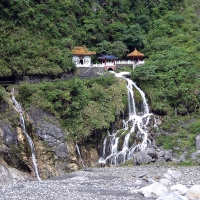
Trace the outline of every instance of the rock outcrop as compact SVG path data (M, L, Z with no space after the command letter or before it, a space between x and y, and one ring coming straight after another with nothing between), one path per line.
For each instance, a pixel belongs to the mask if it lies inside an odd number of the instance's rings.
M69 149L69 147L66 141L66 137L68 133L64 132L61 127L58 121L51 115L47 113L40 109L34 107L30 107L30 110L28 114L32 130L34 130L35 144L37 151L39 171L40 171L43 178L48 178L56 176L61 176L72 170L70 164L76 162L76 158L72 158L72 154L75 153L73 148ZM78 166L73 165L74 169L78 169Z
M66 140L68 133L63 130L58 120L50 114L41 109L31 106L28 112L22 112L25 120L26 131L33 141L36 152L36 157L39 174L42 179L46 179L57 176L60 176L78 169L82 167L80 163L80 159L76 151L74 143ZM8 174L17 169L23 173L26 173L35 178L34 168L31 157L31 152L26 138L21 128L20 120L20 116L12 102L10 94L4 90L5 98L0 103L0 110L1 114L0 119L0 157L5 165L14 167L6 171L4 166L2 169ZM87 167L98 160L98 154L96 149L87 150L85 146L80 144L81 153L85 162L86 162ZM13 178L9 175L6 175L10 180ZM10 183L12 181L5 181ZM14 172L15 175L18 172Z
M200 149L200 135L199 133L196 137L196 147L199 151Z
M5 161L1 158L0 159L0 186L7 184L13 184L21 182L25 182L30 180L34 180L33 179L30 175L30 174L23 172L20 171L15 168L13 168L9 167Z
M78 169L77 163L77 158L75 150L73 143L68 145L66 142L67 133L63 131L58 121L51 115L41 110L31 107L29 113L24 113L26 128L29 135L32 139L36 150L36 157L38 165L39 170L39 174L43 180L52 177L66 174L68 172ZM1 101L0 106L1 115L0 118L0 156L4 165L3 169L8 174L16 169L20 170L23 174L25 172L29 174L34 178L35 175L33 165L31 159L31 154L29 146L23 132L21 128L19 114L16 110L10 98L8 92L4 101ZM6 171L5 164L14 167ZM11 180L11 176L7 175L8 178L9 176Z
M136 165L140 165L155 162L159 162L164 163L170 161L176 161L175 156L173 154L172 150L166 150L159 148L154 147L156 146L152 146L147 148L143 151L137 152L133 155L133 164Z

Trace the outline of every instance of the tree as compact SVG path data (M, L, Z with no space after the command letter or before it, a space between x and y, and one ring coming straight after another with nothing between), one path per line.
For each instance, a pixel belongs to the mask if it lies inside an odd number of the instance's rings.
M139 24L134 24L136 25L130 25L124 32L122 40L126 46L127 46L129 50L133 50L135 47L139 48L143 48L144 46L143 40L144 38L142 31L142 30Z
M127 46L121 41L116 41L112 43L111 46L111 51L110 49L111 54L115 55L120 59L125 56L128 51Z

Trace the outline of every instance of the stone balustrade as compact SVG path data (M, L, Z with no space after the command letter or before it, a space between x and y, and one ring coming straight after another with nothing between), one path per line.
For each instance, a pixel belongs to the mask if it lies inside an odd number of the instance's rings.
M99 63L91 64L89 67L97 67L101 68L102 66L102 68L106 66L109 67L109 66L124 65L132 65L136 66L140 64L144 64L144 61L141 61L135 62L131 60L120 60L113 62L109 61L105 63ZM88 66L89 65L81 64L77 64L76 67L88 67Z

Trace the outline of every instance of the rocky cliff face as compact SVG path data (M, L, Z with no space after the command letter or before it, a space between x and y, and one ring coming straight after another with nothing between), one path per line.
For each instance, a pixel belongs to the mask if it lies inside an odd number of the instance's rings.
M54 117L40 109L33 107L31 107L28 114L29 118L29 122L32 130L34 134L35 147L37 151L38 163L40 173L43 178L49 178L53 176L57 176L62 175L72 170L78 169L78 166L76 164L76 155L73 145L67 144L66 141L66 137L68 133L64 132L61 127L58 121Z
M61 126L56 118L40 109L34 107L30 107L29 111L24 114L26 122L26 128L29 135L32 139L35 145L39 174L42 179L47 179L55 176L59 176L75 170L81 167L79 158L76 152L75 145L71 141L66 142L67 132L62 129ZM35 176L32 162L30 149L23 133L21 129L19 115L14 106L10 98L10 94L7 93L5 98L0 103L0 158L1 160L0 165L1 175L3 171L7 173L6 177L8 178L7 182L11 183L14 179L11 174L18 174L15 176L25 177L20 179L22 181ZM80 147L85 156L84 160L87 160L87 164L91 165L91 159L99 159L96 150L92 149L90 154L84 147Z

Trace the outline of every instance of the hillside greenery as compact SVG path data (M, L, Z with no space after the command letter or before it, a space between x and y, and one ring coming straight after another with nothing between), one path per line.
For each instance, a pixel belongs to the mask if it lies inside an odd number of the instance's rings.
M70 136L75 140L80 140L86 138L91 135L95 131L104 130L108 130L112 122L126 109L127 103L127 98L126 87L125 81L118 79L111 75L111 76L95 78L96 79L82 80L77 78L73 78L68 81L40 82L42 83L32 85L26 82L21 83L19 89L20 92L18 96L19 101L23 103L25 108L28 109L31 105L37 107L41 108L46 111L54 115L61 122L62 126L70 132Z
M0 0L0 45L0 78L11 77L15 78L32 75L58 76L63 73L73 72L75 68L71 60L71 49L78 45L86 45L89 50L97 51L97 56L106 53L115 55L122 59L127 59L126 55L136 48L145 55L145 64L137 67L131 73L131 77L145 93L153 112L159 114L166 115L168 119L172 116L199 116L200 90L200 61L200 26L200 19L199 15L200 7L200 2L196 0L133 0L84 0L58 0ZM24 82L19 85L19 100L27 109L32 105L40 107L57 117L65 128L72 133L73 137L79 139L90 136L94 130L106 130L126 108L127 102L125 85L124 81L116 79L112 75L88 80L81 80L75 77L67 81L56 80L52 82L44 82L32 85ZM170 130L171 126L163 123L163 129ZM186 131L192 132L192 128L188 127ZM94 56L92 62L98 62ZM182 132L177 130L178 135ZM2 100L3 92L0 96Z
M174 10L166 11L158 18L153 20L151 24L151 28L148 33L147 40L144 50L147 56L146 63L136 68L132 73L131 77L147 94L153 111L159 114L189 115L192 113L197 113L199 108L200 98L200 92L199 88L200 84L199 73L200 69L200 65L199 61L200 57L199 42L200 39L199 28L200 23L198 14L199 10L199 4L195 4L196 1L191 2L185 0L183 5L179 5L179 11Z
M29 75L52 75L56 76L61 73L68 72L74 69L74 65L71 61L71 55L70 50L76 45L85 45L92 50L96 50L97 54L108 53L112 53L122 58L126 57L127 52L132 50L136 47L139 49L144 48L148 38L147 37L151 28L151 20L157 18L159 14L169 11L174 7L179 6L179 0L163 0L161 4L156 0L133 1L129 0L104 0L100 1L88 0L83 1L75 0L9 0L11 1L3 0L0 3L0 32L1 38L0 61L0 77L7 77L11 76L18 77Z

